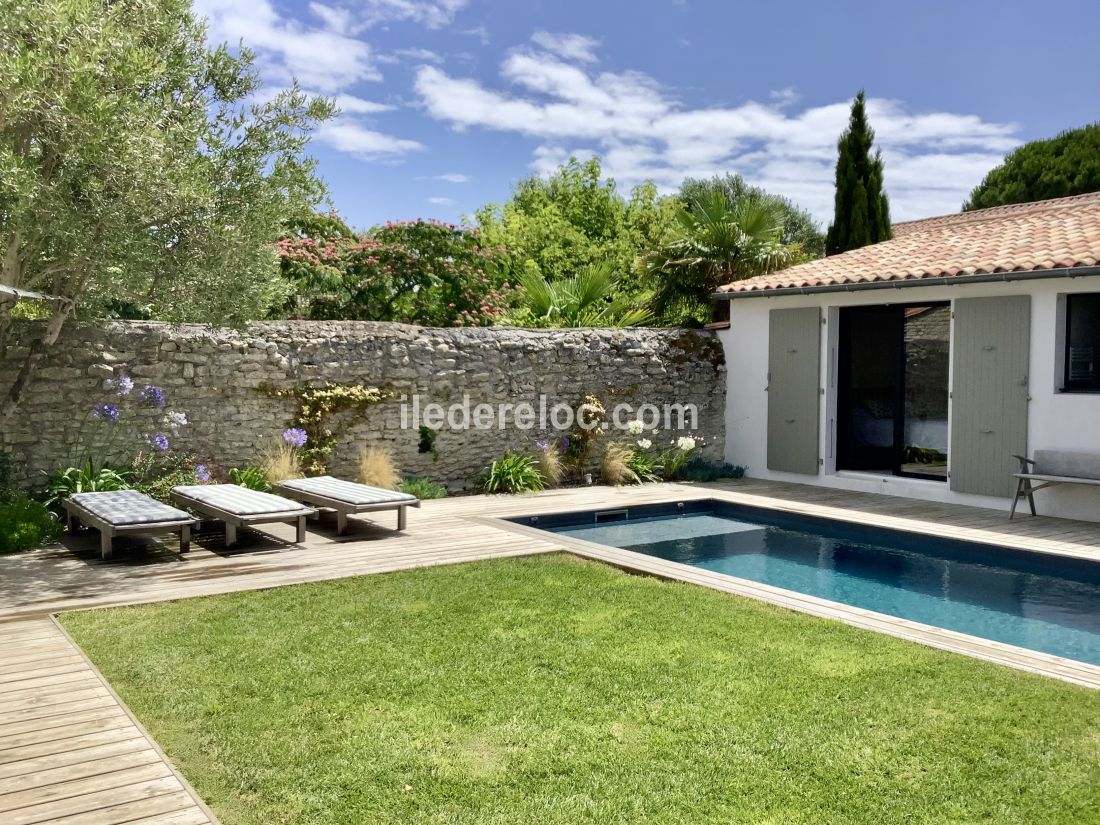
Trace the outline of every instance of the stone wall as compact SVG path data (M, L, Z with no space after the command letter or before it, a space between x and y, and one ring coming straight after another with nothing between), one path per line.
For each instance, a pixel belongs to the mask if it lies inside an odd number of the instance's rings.
M391 446L403 473L426 476L458 489L507 448L531 451L540 430L451 430L444 424L435 439L435 454L420 451L420 433L410 424L403 428L401 395L419 394L422 403L457 404L468 393L471 405L528 402L538 406L539 396L576 405L585 392L595 393L610 409L614 403L695 404L699 411L697 433L705 437L712 456L722 456L725 374L721 345L710 333L678 330L589 330L439 329L359 322L278 322L253 324L245 331L145 322L117 322L68 328L39 372L11 426L1 437L12 454L17 474L24 482L37 483L42 473L69 463L94 405L109 399L104 383L113 376L130 375L136 383L163 386L172 409L186 413L191 422L174 436L173 447L189 450L225 468L247 464L287 426L293 414L294 401L270 397L265 388L354 382L389 389L395 396L372 407L350 424L332 458L332 472L352 475L359 445L382 442ZM0 363L0 386L8 386L23 350L15 346L7 363ZM110 448L118 454L133 452L137 431ZM17 331L22 343L39 331L30 323ZM155 427L151 418L132 427ZM407 397L405 420L411 419L411 402Z

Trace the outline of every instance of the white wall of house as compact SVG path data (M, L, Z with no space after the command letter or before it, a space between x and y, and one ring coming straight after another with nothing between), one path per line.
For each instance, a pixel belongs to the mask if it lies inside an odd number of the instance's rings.
M1065 449L1100 453L1100 394L1060 392L1063 325L1060 298L1070 292L1100 292L1100 276L1079 277L947 286L928 286L735 299L730 302L730 327L720 332L727 361L726 456L728 462L745 465L751 477L816 484L835 488L892 494L930 500L1008 509L1011 500L954 493L945 482L836 470L833 425L836 383L830 379L835 359L835 331L838 307L874 305L1027 294L1031 296L1030 399L1027 449ZM824 464L816 476L776 472L767 470L767 394L769 310L808 306L823 307L821 376L820 451ZM1100 488L1061 486L1037 492L1036 501L1041 514L1100 521Z

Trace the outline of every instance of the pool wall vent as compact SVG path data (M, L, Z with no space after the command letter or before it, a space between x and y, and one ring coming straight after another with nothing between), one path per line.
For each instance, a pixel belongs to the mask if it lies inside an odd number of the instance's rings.
M535 526L538 524L539 518L538 516L533 516L529 518L529 523L531 526Z
M685 509L685 504L682 502L677 503L677 510L679 515L683 517Z
M617 509L615 510L598 511L594 513L594 523L614 521L624 521L629 519L629 509Z

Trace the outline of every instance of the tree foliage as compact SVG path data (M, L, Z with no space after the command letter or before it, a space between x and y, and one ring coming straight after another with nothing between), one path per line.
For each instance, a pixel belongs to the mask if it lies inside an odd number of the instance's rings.
M613 180L601 178L601 163L595 158L582 162L572 158L548 178L533 176L520 182L511 198L502 205L488 204L474 214L487 244L501 246L506 252L506 263L514 278L534 267L539 274L551 280L573 276L587 266L607 262L620 291L635 295L641 288L632 275L635 256L655 247L673 224L674 200L658 197L655 186L647 183L634 188L628 200L619 193Z
M698 324L707 321L712 295L720 285L736 280L768 273L800 261L804 255L799 244L784 244L783 239L785 211L782 205L770 198L746 197L732 203L721 189L709 189L677 212L678 231L658 249L640 257L637 263L638 271L656 284L650 307L656 316L672 323Z
M226 48L208 49L203 24L192 15L189 0L37 0L7 5L0 26L0 283L55 295L50 321L7 393L0 415L10 416L43 355L73 311L90 317L116 306L166 319L232 322L259 316L285 296L272 247L288 217L315 205L323 192L303 151L313 125L332 114L332 104L290 89L262 103L251 103L261 84L248 51L234 57ZM0 299L0 355L6 345L13 301Z
M481 326L493 323L507 309L509 288L500 274L499 251L485 246L478 231L436 221L391 222L358 235L335 215L319 215L297 223L290 235L276 244L284 274L294 286L294 295L284 311L295 318L389 321L436 326Z
M825 236L811 214L787 198L769 193L759 187L748 185L740 175L727 174L722 177L717 176L707 179L688 178L681 184L678 196L682 204L686 206L705 198L712 191L722 192L731 205L746 199L753 199L774 204L777 210L782 213L781 241L786 245L798 244L804 256L809 259L822 257L825 253Z
M838 141L834 219L828 230L826 238L826 253L832 255L892 238L888 199L883 190L883 163L880 152L870 155L875 135L866 117L865 94L861 89L852 105L849 124Z
M624 327L641 326L652 322L654 318L648 310L635 306L633 301L618 291L614 272L610 261L585 266L573 276L549 280L532 267L520 277L519 308L508 317L516 326L533 327Z
M1003 163L989 172L963 205L963 211L1076 195L1100 191L1100 122L1066 131L1051 139L1035 141L1022 145L1007 155Z

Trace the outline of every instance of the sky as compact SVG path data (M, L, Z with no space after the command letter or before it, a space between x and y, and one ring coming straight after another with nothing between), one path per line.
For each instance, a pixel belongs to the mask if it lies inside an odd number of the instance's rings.
M971 189L1016 145L1100 119L1100 61L1071 34L1100 30L1100 4L1093 0L863 0L743 2L739 0L535 0L195 0L196 11L209 19L208 39L252 48L267 86L278 90L296 79L304 90L335 98L342 114L321 127L310 147L337 210L359 229L391 219L435 218L456 223L487 202L502 203L520 178L549 173L566 158L597 156L622 191L649 179L663 192L674 192L682 179L732 172L809 210L824 227L831 220L836 143L857 90L866 89L870 120L885 160L885 182L895 222L957 211Z

